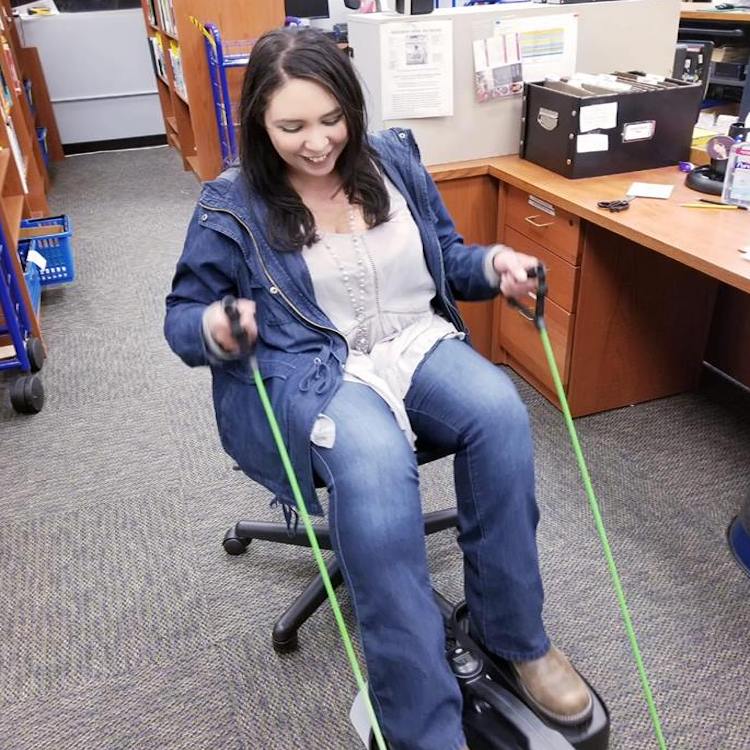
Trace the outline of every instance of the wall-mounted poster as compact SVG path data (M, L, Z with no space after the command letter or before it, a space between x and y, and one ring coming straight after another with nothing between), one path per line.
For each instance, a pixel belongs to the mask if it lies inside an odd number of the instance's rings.
M386 23L381 27L382 93L383 120L453 116L453 22L449 20Z

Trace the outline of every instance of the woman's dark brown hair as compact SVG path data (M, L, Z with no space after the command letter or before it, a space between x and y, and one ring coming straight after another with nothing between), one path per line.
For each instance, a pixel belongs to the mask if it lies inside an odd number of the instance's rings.
M299 30L284 29L267 32L256 42L251 53L245 77L240 105L241 129L240 160L245 177L268 204L268 235L278 250L298 250L317 240L314 218L288 180L286 165L270 141L264 122L267 106L274 93L289 79L304 79L321 85L335 98L341 108L347 126L348 140L335 165L345 192L351 202L361 205L366 223L372 227L387 221L389 212L388 194L382 177L377 167L377 156L366 140L366 113L363 92L350 59L332 40L319 30L307 28Z

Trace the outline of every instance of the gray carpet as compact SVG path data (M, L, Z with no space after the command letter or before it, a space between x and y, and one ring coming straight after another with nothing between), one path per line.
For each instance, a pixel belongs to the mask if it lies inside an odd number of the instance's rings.
M15 416L8 403L7 378L0 380L0 464L3 468L0 520L0 744L1 750L114 750L355 749L358 743L346 717L355 691L329 610L319 612L302 631L300 652L279 658L269 646L272 621L314 573L309 551L256 542L244 557L227 558L220 544L224 530L235 518L281 518L268 508L269 494L235 472L219 446L211 410L208 372L186 368L168 349L161 334L163 302L199 187L191 175L182 172L175 152L163 149L72 157L58 167L51 204L72 217L79 278L75 286L45 294L42 321L51 353L43 372L48 401L41 415ZM748 702L750 674L750 581L737 569L725 545L724 531L750 485L750 409L746 396L709 382L698 392L579 420L578 424L671 749L746 750L750 745ZM612 712L614 750L656 748L616 603L560 415L523 382L518 383L531 411L537 454L541 554L547 593L546 620L550 633L606 697ZM461 597L461 561L451 532L443 532L429 541L435 583L450 599ZM444 461L423 471L427 508L451 505L451 463Z

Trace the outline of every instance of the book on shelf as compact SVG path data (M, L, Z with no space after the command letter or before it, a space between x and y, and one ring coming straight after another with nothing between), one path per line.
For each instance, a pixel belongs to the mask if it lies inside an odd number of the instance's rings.
M168 82L164 52L164 44L161 35L157 33L154 36L149 38L151 48L152 58L156 74L166 83Z
M5 58L10 77L9 83L16 92L20 94L22 91L22 85L16 69L13 53L7 40L4 36L0 36L0 44L2 47L2 52Z
M182 62L182 57L180 47L176 42L170 42L170 56L172 65L173 79L175 89L182 98L187 100L187 92L185 84Z
M5 122L10 148L17 166L24 193L28 193L28 188L26 174L27 164L21 148L11 119L9 117Z
M13 103L12 94L2 71L0 69L0 107L4 121L9 118Z
M155 0L147 0L147 11L150 23L154 26L157 27L157 20L155 4Z
M172 0L157 0L159 5L159 12L161 20L161 28L169 35L175 37L177 36L176 25L172 4Z

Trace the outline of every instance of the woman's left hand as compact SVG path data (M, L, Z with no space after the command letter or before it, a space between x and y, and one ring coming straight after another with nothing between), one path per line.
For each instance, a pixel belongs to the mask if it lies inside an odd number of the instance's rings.
M516 252L508 248L496 254L493 260L493 268L500 277L500 290L503 296L515 299L519 299L536 290L538 286L537 278L528 278L527 271L536 268L539 262L535 257Z

